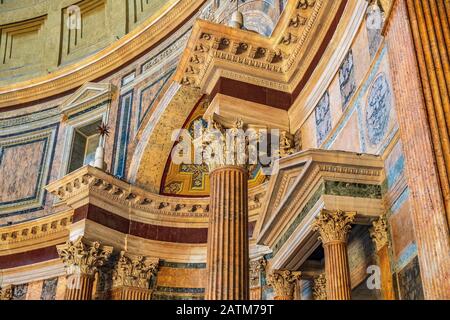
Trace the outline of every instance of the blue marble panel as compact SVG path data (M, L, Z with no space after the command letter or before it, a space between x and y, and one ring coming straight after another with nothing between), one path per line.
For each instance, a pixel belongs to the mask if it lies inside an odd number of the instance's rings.
M315 109L316 134L317 138L317 146L320 146L330 132L332 128L332 123L330 107L330 101L328 92L326 92L321 99Z
M114 175L120 178L123 178L125 174L125 170L127 155L127 149L129 140L130 132L131 114L133 99L133 90L120 97L120 103L118 113L117 123L116 127L117 129L115 139L114 147L115 153L115 157L113 161Z
M17 285L13 286L12 299L13 300L26 300L26 297L28 288L28 284L19 284L21 285Z
M41 300L55 300L58 280L58 278L53 278L51 279L47 279L43 281L43 284L41 294Z
M340 88L342 99L342 109L346 108L356 90L356 85L354 71L354 63L352 51L350 50L343 62L340 68L339 73L339 80Z
M369 142L373 145L378 145L384 138L387 132L389 122L391 107L391 91L389 83L385 74L384 73L380 73L371 85L368 96L365 116L366 118L367 135Z

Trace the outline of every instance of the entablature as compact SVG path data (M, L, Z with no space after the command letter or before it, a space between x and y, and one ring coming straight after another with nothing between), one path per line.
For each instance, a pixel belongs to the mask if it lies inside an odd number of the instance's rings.
M288 2L276 28L269 39L256 33L221 25L206 21L198 20L194 25L191 36L178 68L174 79L184 85L196 87L209 94L217 89L216 86L220 79L225 78L248 84L262 87L276 91L285 99L290 100L288 105L283 104L279 107L287 109L292 102L292 98L285 96L292 94L312 63L322 44L330 35L329 31L335 28L335 18L343 13L347 1L299 0Z
M155 194L117 178L99 169L89 166L85 166L50 184L45 188L59 199L59 203L63 203L74 209L80 208L88 204L92 204L124 218L145 223L150 223L154 225L162 225L182 227L206 227L208 223L209 203L209 198L190 198L174 197ZM249 204L250 220L254 220L258 215L262 204L260 200L265 194L265 184L249 190Z

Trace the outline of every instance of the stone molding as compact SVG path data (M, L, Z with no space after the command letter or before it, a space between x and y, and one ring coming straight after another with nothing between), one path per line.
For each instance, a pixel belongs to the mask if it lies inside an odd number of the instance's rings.
M327 180L348 182L353 181L364 184L381 186L385 176L383 159L377 156L338 151L331 151L311 149L300 152L288 157L280 159L279 164L280 169L277 175L271 178L266 190L267 198L261 210L261 216L255 229L258 234L258 243L272 246L276 240L278 230L284 228L306 204L309 199L307 195L311 195L322 182ZM364 201L367 214L379 216L384 207L381 199L369 199ZM332 196L327 196L322 200L330 202L330 207L338 204L336 197ZM364 204L354 201L347 211L355 211ZM358 219L366 219L359 215ZM369 206L368 202L373 202Z
M135 212L134 216L142 220L155 221L156 224L160 225L165 221L169 223L206 222L209 212L209 198L187 198L164 196L152 193L128 183L100 170L90 166L86 166L73 172L59 180L50 183L46 188L49 192L71 207L75 209L90 202L90 197L100 198L104 202L116 208L130 208ZM249 192L249 210L254 212L258 211L262 204L260 200L265 194L264 189L258 187ZM128 213L125 217L129 218Z
M326 278L325 274L322 274L315 278L314 277L314 281L313 294L314 300L327 300L326 289Z
M22 246L27 242L32 241L35 245L42 242L46 244L55 238L65 238L67 235L66 229L72 220L72 212L64 212L44 218L10 226L0 228L0 252L4 251L9 251Z
M289 1L271 37L267 38L261 35L242 30L220 25L207 21L200 20L195 23L192 34L174 79L184 85L203 88L215 82L210 80L221 76L266 87L285 92L292 92L296 85L290 81L298 70L294 68L302 57L309 61L315 53L318 45L306 52L306 45L313 35L323 37L325 32L342 2L338 1L329 2L321 0L300 0L296 1ZM254 77L257 68L264 77Z

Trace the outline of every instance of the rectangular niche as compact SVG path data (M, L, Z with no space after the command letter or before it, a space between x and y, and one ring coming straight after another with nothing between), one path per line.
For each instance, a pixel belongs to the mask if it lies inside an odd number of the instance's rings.
M32 19L4 25L0 25L0 81L10 81L16 78L29 73L39 72L43 61L45 40L43 36L43 31L46 19L46 15Z
M167 2L163 0L126 0L127 9L126 12L128 13L126 31L128 33L138 25L155 13Z
M75 5L64 8L62 12L62 39L59 64L63 65L82 58L106 46L111 42L108 36L106 13L106 0L85 0L75 4Z

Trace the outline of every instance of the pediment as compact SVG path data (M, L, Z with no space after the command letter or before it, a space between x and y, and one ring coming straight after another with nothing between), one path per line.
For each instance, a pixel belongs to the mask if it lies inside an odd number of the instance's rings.
M69 117L72 114L77 113L94 106L103 103L110 101L113 93L113 86L109 83L94 83L88 82L82 86L64 101L59 107L61 112Z
M259 244L270 245L275 241L272 237L283 230L300 212L310 208L309 201L320 193L319 198L331 209L340 209L360 211L358 206L374 202L371 214L375 214L382 202L379 198L379 192L381 184L384 179L384 164L381 158L376 156L340 151L318 150L312 149L303 151L279 160L279 171L277 175L272 176L268 184L266 204L262 209L260 222L257 227ZM370 194L373 190L377 191L376 199Z
M302 161L292 166L280 168L278 174L270 179L268 187L269 192L267 194L270 198L265 202L266 206L263 211L266 213L261 220L262 224L265 224L270 218L272 213L278 208L282 201L289 193L291 189L295 184L296 179L299 177L305 168L306 162Z

